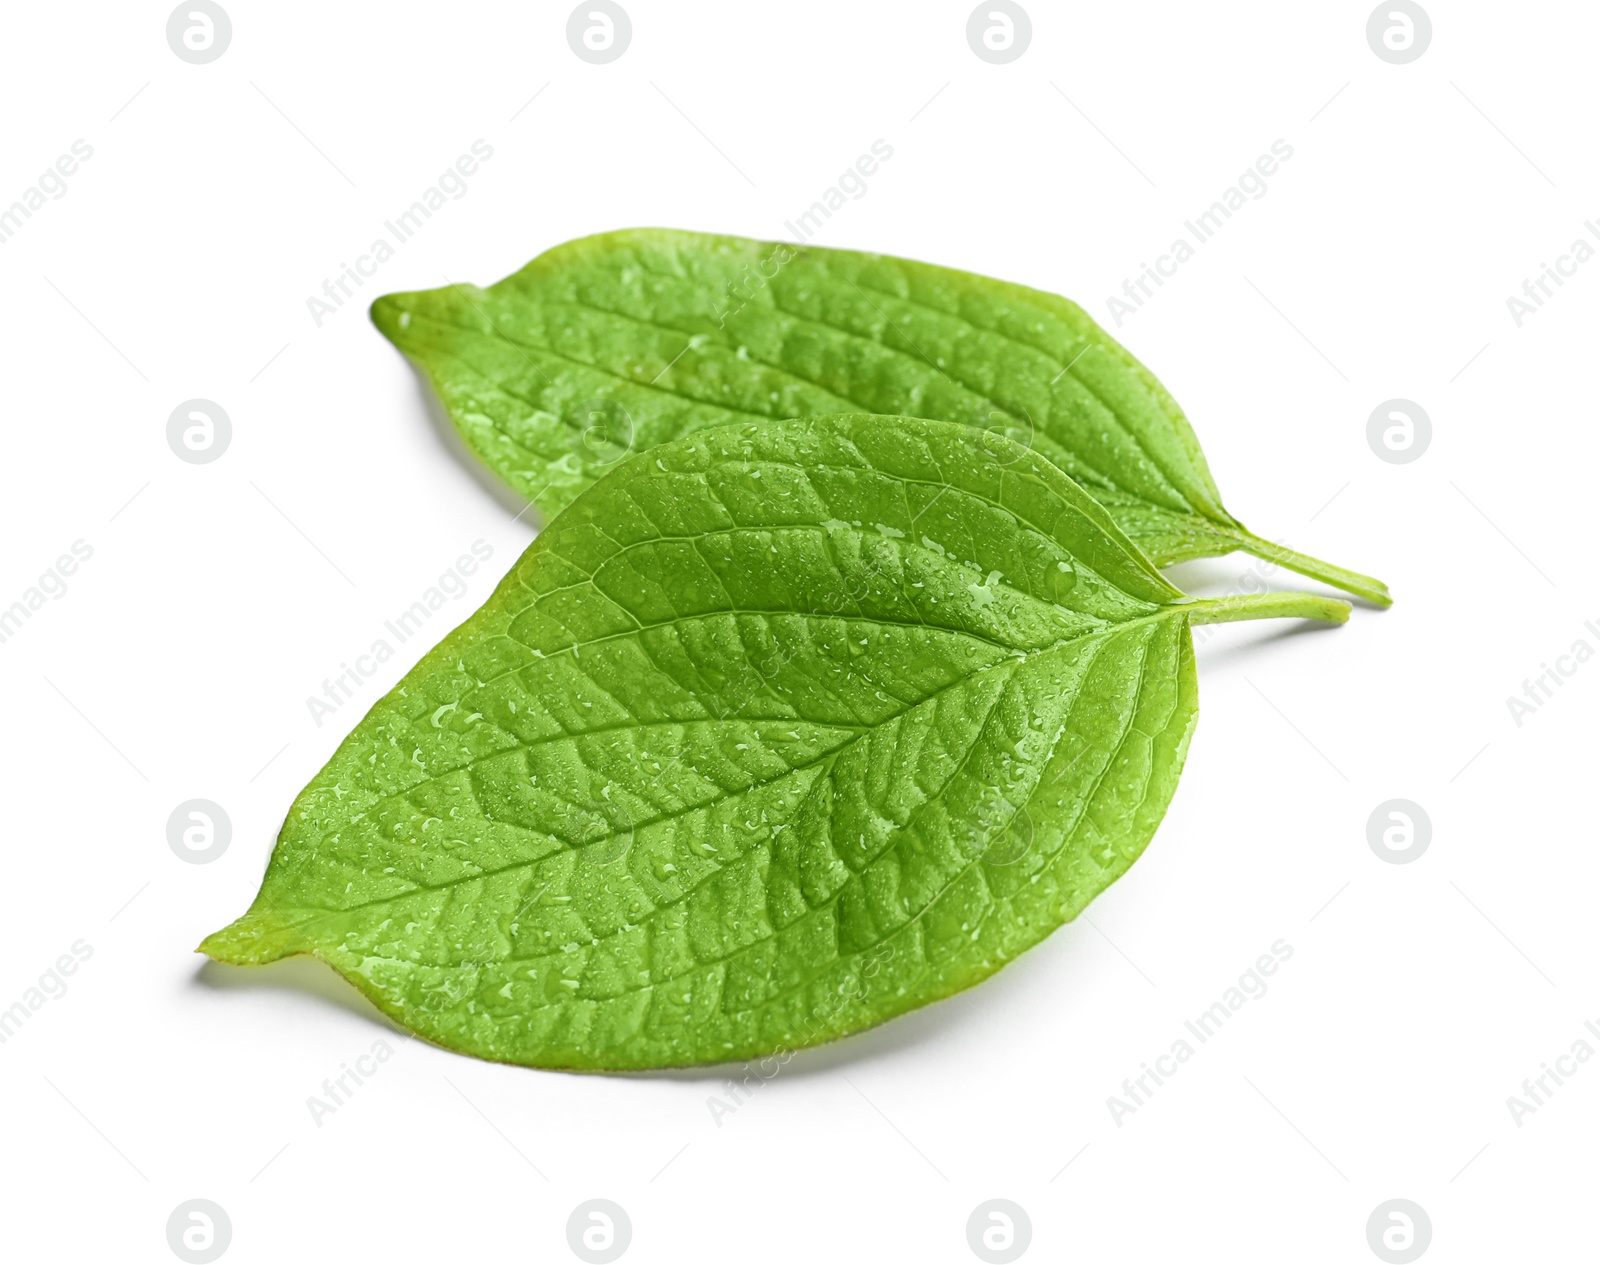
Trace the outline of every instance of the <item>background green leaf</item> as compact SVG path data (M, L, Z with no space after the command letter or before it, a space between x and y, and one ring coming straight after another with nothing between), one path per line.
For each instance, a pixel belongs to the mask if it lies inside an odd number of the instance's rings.
M1090 497L1039 455L957 424L857 415L711 429L625 460L552 522L485 604L374 707L293 805L256 902L201 947L223 962L260 963L303 952L323 957L403 1025L442 1045L493 1059L555 1067L641 1068L738 1059L808 1045L863 1028L976 983L1075 915L1141 854L1174 792L1197 710L1189 622L1292 612L1342 620L1346 604L1300 594L1190 602L1151 569Z
M465 285L379 298L372 319L429 377L469 446L488 466L548 515L557 511L624 455L703 428L751 419L863 411L965 422L1033 447L1086 487L1157 565L1245 550L1387 606L1390 597L1380 581L1301 555L1251 533L1226 510L1184 413L1152 374L1076 305L1059 296L964 272L886 256L661 229L635 229L583 238L557 247L488 289Z

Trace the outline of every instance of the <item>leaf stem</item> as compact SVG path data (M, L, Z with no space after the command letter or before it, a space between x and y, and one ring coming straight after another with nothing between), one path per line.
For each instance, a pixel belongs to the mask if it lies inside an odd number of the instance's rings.
M1274 592L1263 594L1246 594L1194 600L1185 607L1192 612L1191 623L1197 625L1282 617L1304 618L1342 624L1347 621L1351 608L1348 602L1314 594L1295 592Z
M1389 608L1393 600L1386 585L1378 579L1334 565L1244 531L1239 538L1241 547L1249 553L1307 577L1346 591L1381 608Z

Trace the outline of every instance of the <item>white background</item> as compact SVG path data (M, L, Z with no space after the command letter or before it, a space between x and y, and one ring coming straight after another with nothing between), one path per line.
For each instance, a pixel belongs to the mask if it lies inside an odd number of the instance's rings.
M1600 1059L1517 1125L1506 1099L1600 1020L1593 773L1600 664L1587 664L1519 727L1505 702L1600 619L1593 568L1597 261L1517 328L1505 301L1600 216L1592 5L1431 3L1433 44L1409 66L1373 55L1363 3L1031 4L1032 46L1012 65L986 65L966 45L967 3L813 0L805 6L627 0L634 40L615 64L586 65L567 47L565 3L342 4L227 0L233 43L212 65L185 64L167 46L165 4L9 5L0 58L0 207L83 137L94 156L0 251L6 408L0 607L20 597L75 539L94 556L0 651L6 803L0 1009L80 939L94 955L0 1050L0 1205L8 1260L168 1262L167 1215L190 1197L215 1200L232 1220L229 1260L568 1260L567 1216L591 1196L619 1202L634 1226L627 1261L969 1261L967 1215L994 1196L1028 1211L1032 1260L1369 1262L1368 1214L1396 1196L1426 1209L1438 1262L1574 1259L1591 1249ZM578 1077L485 1064L402 1039L328 969L305 960L252 971L205 966L192 947L247 906L288 803L358 717L424 650L419 637L320 729L304 702L479 538L494 556L424 639L467 617L534 534L442 434L410 369L364 317L376 293L500 278L552 244L608 228L659 224L774 238L879 137L895 154L815 240L933 260L1062 292L1112 327L1105 302L1280 137L1294 157L1117 335L1160 375L1192 417L1231 508L1257 532L1387 579L1397 603L1325 632L1259 624L1218 629L1199 646L1202 718L1173 808L1143 860L1084 916L979 989L795 1061L717 1124L707 1106L722 1073ZM317 328L305 302L480 137L495 156L351 303ZM1270 987L1120 1126L1106 1102L1278 938L1295 950ZM167 414L192 396L218 401L235 429L220 461L189 466L166 446ZM1368 414L1392 396L1418 401L1435 431L1420 461L1387 465L1366 444ZM166 844L168 813L193 796L225 806L233 842L213 864L185 864ZM1387 865L1367 845L1368 814L1394 796L1425 807L1434 841L1416 863ZM395 1057L319 1127L306 1099L381 1038ZM1252 571L1242 556L1178 569L1190 589L1220 593Z

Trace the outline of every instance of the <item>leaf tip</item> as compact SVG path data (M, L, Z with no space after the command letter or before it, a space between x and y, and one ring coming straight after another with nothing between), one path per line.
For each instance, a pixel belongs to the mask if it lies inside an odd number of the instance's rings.
M408 310L404 301L406 296L400 293L378 296L369 307L369 318L377 329L392 341L399 343L404 326L403 318L407 315Z
M297 947L295 942L299 939L294 928L287 927L269 911L252 909L234 922L206 937L195 950L219 962L241 965L251 965L268 963L296 953L309 951L302 941Z

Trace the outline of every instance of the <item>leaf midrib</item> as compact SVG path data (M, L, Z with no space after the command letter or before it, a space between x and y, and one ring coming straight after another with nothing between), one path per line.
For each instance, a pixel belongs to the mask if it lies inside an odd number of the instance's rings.
M636 633L669 626L679 619L705 618L720 614L772 617L787 615L805 618L854 618L843 614L826 616L814 611L797 611L792 608L765 610L729 606L724 609L694 613L648 624L639 622L635 616L601 588L595 579L601 568L597 567L584 580L537 592L535 597L542 599L591 587L634 621L634 628L571 644L584 649ZM647 548L662 540L692 543L712 537L787 533L804 534L822 533L826 540L833 533L820 524L798 523L774 527L738 525L685 535L659 535L624 545L619 542L616 551L608 556L601 565L607 565L634 551ZM1015 648L971 630L929 623L925 620L896 620L886 616L854 616L889 626L902 626L967 636L1006 651ZM1001 583L1004 588L1033 604L1047 609L1056 607L1082 619L1102 624L1111 623L1109 619L1037 595L1007 583L1001 572ZM907 539L894 541L900 548L914 550L923 555L934 556L933 551L913 540ZM980 576L984 575L982 568L959 559L950 559L955 565ZM1109 588L1115 587L1096 571L1084 565L1082 569ZM849 530L865 537L880 535L867 529L851 525ZM562 646L554 653L564 653L572 646ZM545 652L543 657L550 658L551 652Z
M734 1013L749 1014L773 1006L809 986L828 971L862 955L891 935L899 935L916 924L937 905L938 900L965 877L974 867L982 862L984 853L980 852L957 869L929 898L920 909L872 945L854 951L840 952L824 967L809 974L804 980L762 1000L748 1010ZM718 957L697 962L693 969L646 984L626 988L619 993L600 998L567 998L538 1003L524 1008L529 1012L545 1011L581 1003L593 1006L600 1006L617 999L649 992L653 1004L655 992L712 968L725 964L761 941L752 941ZM1115 746L1110 750L1105 764L1082 797L1082 806L1078 815L1071 824L1063 828L1061 847L1049 855L1052 862L1071 842L1071 833L1103 783L1132 730L1138 711L1137 706L1129 709ZM431 969L454 970L486 968L501 964L539 961L544 959L532 958L522 959L503 958L484 961L471 961L450 966L432 965ZM1140 669L1136 684L1135 694L1142 692L1148 661L1148 643L1140 655ZM940 788L941 793L947 788L978 744L976 739L956 769ZM1048 768L1062 735L1058 734L1049 752L1040 763L1041 779L1044 770ZM662 909L671 908L687 898L698 888L692 888L677 900L656 908ZM415 968L417 963L401 959L379 958L409 968ZM988 725L998 701L998 696L985 717L984 728ZM827 901L829 905L835 904L844 890L843 886ZM600 938L604 943L622 932L610 932ZM721 867L706 874L702 882L721 871ZM831 759L847 748L842 746L830 754ZM1119 631L1132 626L1131 622L1109 631ZM1141 623L1150 622L1159 615L1133 622ZM859 878L859 872L852 870L852 878ZM768 935L761 940L770 940L774 936ZM810 907L809 912L814 912L819 907ZM1025 803L1017 807L1019 812L1024 807ZM931 803L935 797L930 797L927 803ZM1031 802L1031 793L1026 802ZM1033 793L1037 793L1037 784ZM1085 665L1086 672L1090 665Z
M992 326L981 325L960 313L953 313L906 294L883 290L835 272L829 254L801 252L816 262L818 272L832 282L850 285L865 295L869 293L908 304L974 332L989 335L1004 343L1030 352L1069 375L1103 408L1119 431L1135 444L1169 490L1190 513L1196 510L1173 473L1146 446L1142 436L1123 421L1119 414L1103 400L1093 386L1073 370L1077 360L1063 364L1055 354L1034 343ZM773 298L769 310L804 324L830 330L846 338L882 348L904 358L919 360L948 381L977 398L993 404L999 403L986 391L977 389L965 379L954 375L928 358L908 335L898 329L890 317L879 309L879 314L911 345L914 356L901 348L891 346L880 337L869 337L822 320L817 320L779 304L777 289L763 285L761 293ZM648 327L692 337L693 333L671 325L602 307L577 297L575 284L571 303L575 306L633 321ZM693 289L700 284L691 276L679 273L665 273L651 267L649 257L640 251L635 257L637 267L650 276L680 282L687 280ZM1018 306L1054 322L1065 325L1057 314L1040 305L1020 299L1007 288L1007 298ZM517 272L496 285L513 283L512 288L536 304L544 301L517 283L522 274ZM603 257L597 269L594 264L580 265L573 270L580 276L592 268L613 280L617 274L606 269L607 260ZM1106 346L1069 328L1069 336L1103 352L1110 352ZM1075 453L1076 459L1112 487L1118 485ZM758 360L762 364L801 381L808 381L787 368ZM874 261L899 265L910 262L877 255ZM856 252L833 252L841 258L856 260L863 258ZM1001 409L1014 421L1024 420L1002 404ZM1045 387L1046 394L1052 398L1053 381ZM961 279L952 279L952 286L960 287ZM1193 457L1184 444L1185 455ZM561 277L560 272L552 272L552 277ZM810 383L826 391L819 383Z
M1078 645L1078 639L1042 648L1035 652L1026 652L1023 657L1009 656L955 679L886 717L874 725L838 726L801 719L801 723L814 725L818 728L855 729L846 741L813 759L787 768L783 773L766 782L754 781L740 791L630 824L629 832L636 833L655 824L708 808L738 795L745 795L758 788L769 786L792 774L815 766L843 752L862 737L941 697L950 690L977 679L995 668L1014 667L1034 655ZM419 893L443 891L462 884L493 878L516 869L534 866L564 851L576 852L606 843L624 832L615 832L574 843L563 840L564 848L531 860L514 862L435 885L420 884L409 890L334 909L317 909L313 918L289 924L294 929L323 917L330 917L402 899ZM432 775L405 791L386 796L340 827L340 831L348 829L392 801L408 797L416 788L452 774L470 770L478 761L474 759L438 775ZM507 822L497 822L484 819L487 824L551 838L560 837ZM512 745L481 758L488 759L504 755L507 751L525 749L522 743ZM731 719L710 717L696 723L727 724ZM773 724L795 723L792 718L770 718ZM315 842L318 846L330 838L332 834L320 836ZM752 719L748 724L765 724L766 720ZM547 742L561 741L568 737L541 740Z
M754 782L735 794L742 795L838 756L865 735L940 697L951 689L973 681L990 671L1001 668L1016 668L1040 656L1072 648L1174 615L1172 608L1164 608L1148 615L1096 630L1081 637L1009 656L954 680L885 718L875 725L862 726L843 743L813 760L790 766L778 777L766 782ZM530 868L559 854L559 850L530 860L513 862L434 885L420 884L405 891L334 909L315 909L311 917L284 924L284 930L295 930L320 920L331 918L422 894L449 890L454 887L493 878L516 869ZM348 829L392 801L408 797L419 787L455 773L470 770L477 760L473 760L436 775L431 775L406 790L383 797L338 829ZM660 822L705 809L734 796L724 796L630 825L634 833ZM617 832L569 845L563 850L575 852L605 843L617 837ZM492 822L485 820L487 824L534 834L543 833L507 822ZM525 744L517 743L481 758L494 758L514 749L523 749ZM586 736L585 734L553 736L540 742L556 742ZM698 723L728 723L727 718L708 718ZM337 830L316 839L314 844L322 844ZM820 728L832 727L824 723L806 721ZM784 723L784 718L773 718L773 723ZM297 903L296 908L305 909L305 905ZM722 872L720 867L708 873ZM664 909L678 902L669 902ZM558 836L544 834L548 839ZM660 722L666 724L687 722Z
M1132 496L1171 513L1195 513L1195 508L1166 469L1147 449L1142 438L1125 424L1115 411L1101 399L1096 391L1075 374L1072 378L1099 403L1114 426L1137 447L1159 476L1167 491L1179 502L1181 508L1162 505L1132 490L1124 488L1080 453L1069 449L1054 440L1087 474L1104 487ZM1028 421L964 380L954 376L918 352L914 354L883 341L778 306L775 300L768 310L801 326L823 330L928 368L976 399L993 405L1011 421L1018 424ZM724 404L700 400L667 387L634 380L615 370L559 351L545 342L526 342L513 337L491 318L489 335L523 351L542 351L564 361L637 387L641 387L698 407L711 408L760 420L785 420L770 413L754 413ZM525 296L538 307L566 305L662 332L675 334L689 340L705 334L608 308L579 298L552 299ZM793 382L818 390L863 412L878 413L879 409L840 393L831 387L804 376L788 366L779 365L751 354L749 360ZM943 314L975 331L985 333L1024 348L1054 364L1052 357L1030 344L947 313ZM413 316L446 328L484 337L484 330L456 320L448 320L432 313L413 312ZM537 402L493 379L484 379L496 388L534 408L543 411ZM476 374L480 372L455 351L435 348L436 352L468 364ZM714 345L732 354L728 343L715 340ZM903 297L872 290L882 297ZM537 454L518 444L524 451L537 458ZM506 435L508 442L518 442ZM653 272L655 276L669 275Z
M1079 357L1061 366L1060 374L1042 389L1054 405L1053 386L1062 374L1069 376L1093 398L1113 421L1119 430L1131 440L1173 494L1192 512L1194 507L1172 472L1146 445L1144 438L1104 401L1094 387L1073 369L1083 357L1081 352ZM902 295L868 286L863 287L853 280L848 282L867 293L876 294L883 298L892 298L951 321L970 330L989 335L1005 343L1031 351L1053 367L1061 363L1056 355L1033 343L992 326L981 325L962 314L950 312L909 295ZM994 398L986 393L977 391L964 379L948 374L942 366L928 362L932 367L965 389L986 398ZM1084 350L1108 351L1103 345L1074 331L1069 331L1071 337L1084 343ZM1106 477L1075 452L1074 457L1099 477ZM1034 307L1029 309L1058 322L1058 317L1042 308ZM894 325L887 313L883 313L885 320ZM902 336L911 342L910 336L902 331ZM928 358L918 350L924 362ZM1108 486L1116 487L1108 480Z
M779 305L777 294L772 294L772 305L756 304L802 329L825 330L848 341L880 349L892 356L930 370L977 400L994 406L1012 422L1032 424L1030 419L1020 415L962 377L958 377L931 360L917 348L911 337L898 329L891 318L880 312L890 328L895 329L910 346L911 350L893 345L882 338L860 333ZM677 334L689 340L705 334L603 306L578 297L574 291L571 298L532 299L538 306L558 306L563 304L632 323L650 329ZM1131 440L1151 464L1167 490L1186 508L1192 510L1187 497L1173 481L1169 473L1145 447L1141 437L1127 427L1118 414L1105 403L1094 389L1074 373L1071 377L1099 403L1117 430ZM851 403L861 411L875 413L880 411L844 396L832 388L800 374L792 368L763 359L751 352L747 360L795 381L810 386ZM1053 364L1058 362L1052 357L1026 342L925 305L919 305L942 315L979 334L990 334L1003 342L1023 348ZM1074 460L1108 487L1123 491L1111 477L1088 461L1082 454L1073 451ZM727 343L713 338L712 343L732 354L733 348ZM899 299L905 297L872 289L879 297ZM1046 386L1046 395L1051 396L1051 387ZM688 398L674 393L675 398ZM856 284L846 278L846 284Z
M437 773L430 773L409 787L377 798L341 829L354 825L376 812L380 811L387 805L410 796L418 789L465 770L470 770L479 758L491 758L502 754L506 751L514 748L523 747L523 743L505 730L496 726L499 732L511 740L507 746L499 748L489 756L474 758L463 763L454 765ZM1026 525L1042 537L1053 538L1015 508L1004 505L970 489L962 488L959 494L970 496L974 499L1010 515L1018 522ZM1075 642L1087 637L1099 635L1105 631L1127 626L1140 621L1160 614L1163 607L1159 607L1148 616L1141 616L1116 623L1105 621L1102 628L1091 630L1076 637L1063 639L1063 642L1053 643L1058 646L1064 642ZM573 650L575 659L581 662L581 657L576 651L604 640L634 636L640 629L630 629L617 634L609 634L606 638L574 643L570 646L564 647L556 653L563 654ZM874 626L892 627L897 626L926 627L933 630L937 627L925 624L919 625L907 625L873 616L861 615L853 618L858 622ZM513 675L527 667L527 664L521 664L476 682L476 688L480 689L506 677ZM526 649L530 648L510 637L509 630L511 623L528 609L526 607L521 610L503 613L505 625L501 635L507 636L513 643ZM726 612L708 612L703 615L688 617L677 617L673 620L664 622L661 626L673 626L678 623L693 620L715 618L726 614ZM981 639L977 637L968 630L949 628L939 630L958 637L965 636L982 643ZM574 740L583 736L587 731L581 731L577 733L566 733L543 741L553 741ZM772 462L773 466L782 466L795 470L804 477L809 477L808 472L801 466L794 463ZM1000 647L1012 654L1019 652L1025 656L1038 651L1030 651L1017 647ZM902 481L923 483L928 486L940 486L947 489L948 485L937 485L929 481L905 480ZM333 831L318 838L317 843L322 843L338 831ZM1071 506L1072 512L1087 519L1080 508ZM586 572L588 577L585 583L593 584L594 572ZM521 582L519 577L519 585L527 592L534 595L534 591ZM857 467L840 465L832 468L843 470L852 470ZM1119 588L1104 577L1100 577L1108 586L1114 589ZM1074 612L1089 620L1099 618L1080 612ZM401 716L401 720L408 724L415 723L411 718ZM832 722L819 722L807 720L807 722L826 726ZM768 529L752 527L746 530L759 531ZM1018 593L1029 598L1033 596L1014 589ZM1100 575L1091 568L1086 568L1091 574ZM596 687L604 692L604 687L595 682ZM947 686L927 697L934 697ZM813 526L808 524L798 524L801 528ZM827 531L818 524L814 529ZM870 468L870 463L864 463L862 468ZM1041 651L1055 647L1036 648ZM887 723L892 716L879 723ZM912 548L921 548L913 542ZM570 564L575 565L571 559L566 559ZM918 703L907 706L918 706L922 700ZM1145 599L1134 598L1145 603ZM791 615L796 612L782 612ZM1146 605L1156 605L1146 601ZM958 678L960 680L969 678ZM902 714L898 712L893 715ZM608 601L613 600L607 597ZM759 612L749 612L755 614ZM511 823L501 823L507 825Z

